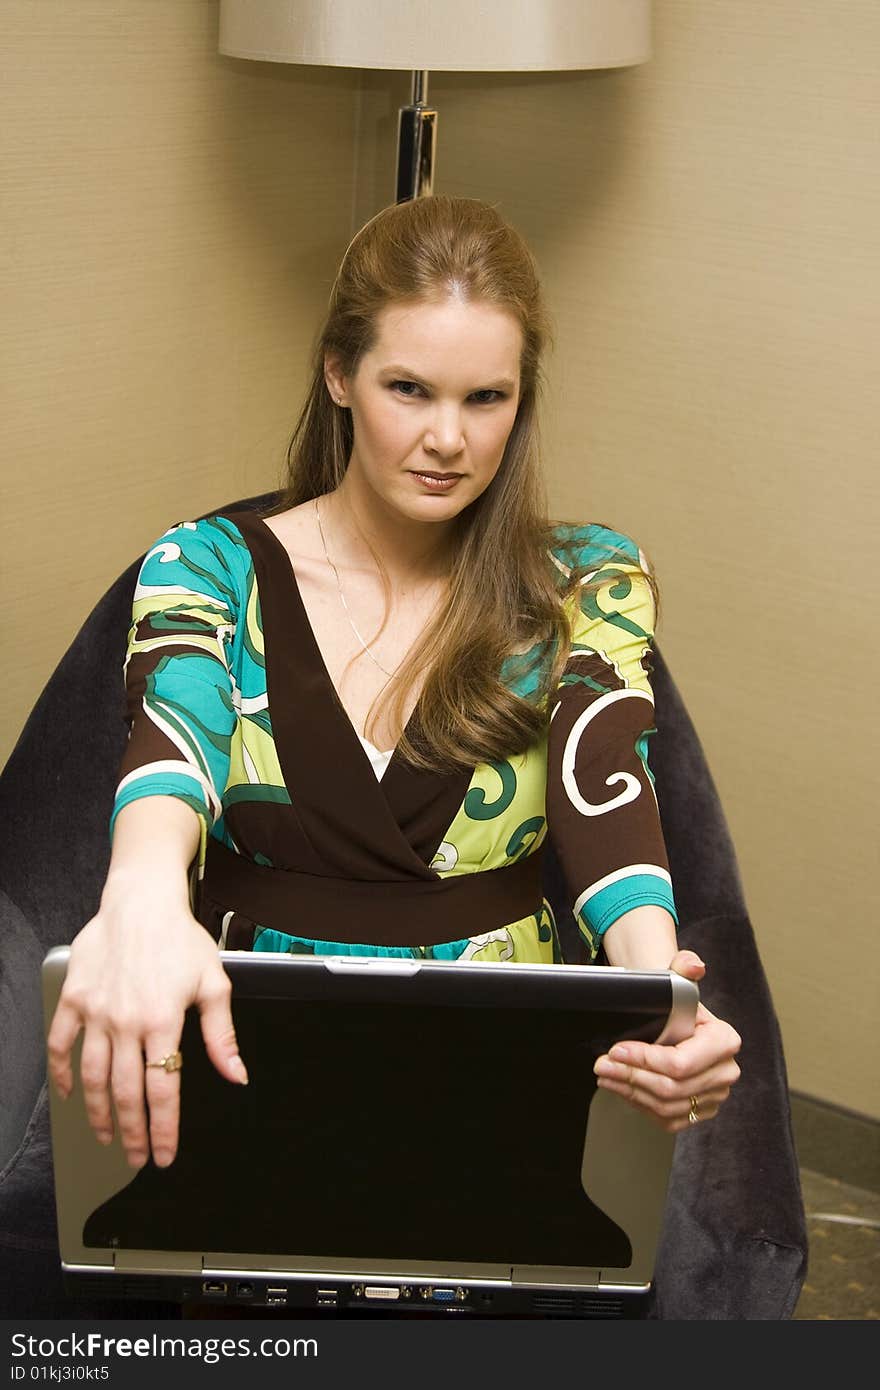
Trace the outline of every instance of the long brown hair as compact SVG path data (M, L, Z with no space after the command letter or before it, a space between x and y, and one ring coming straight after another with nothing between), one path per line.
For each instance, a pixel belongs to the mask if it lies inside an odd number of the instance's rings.
M378 314L389 304L439 301L451 294L508 311L521 326L520 400L499 468L490 486L461 514L447 601L380 696L399 725L408 690L424 671L417 721L401 738L400 751L413 766L440 770L500 759L530 747L542 734L548 720L547 696L556 686L571 638L563 599L579 576L563 584L547 553L552 533L546 514L539 455L538 405L544 386L541 361L553 335L534 258L521 236L491 205L475 199L430 195L386 207L359 231L346 252L333 287L326 320L314 343L311 383L289 447L287 486L275 513L336 490L344 477L353 446L352 415L332 402L325 383L325 354L337 357L340 372L349 377L376 342ZM505 657L535 645L533 666L538 675L527 699L517 694L500 678Z

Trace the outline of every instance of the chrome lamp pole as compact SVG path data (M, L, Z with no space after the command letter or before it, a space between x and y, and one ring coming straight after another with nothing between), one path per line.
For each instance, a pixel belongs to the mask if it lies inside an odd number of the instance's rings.
M406 200L431 194L433 190L435 141L438 111L427 104L428 82L428 70L415 70L412 74L412 96L410 105L400 107L398 125L396 199L398 203Z

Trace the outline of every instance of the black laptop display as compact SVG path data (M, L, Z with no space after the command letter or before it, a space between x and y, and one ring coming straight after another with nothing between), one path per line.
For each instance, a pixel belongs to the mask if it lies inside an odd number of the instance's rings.
M52 1097L52 1127L61 1254L70 1291L336 1310L376 1307L403 1317L410 1310L466 1313L625 1316L636 1312L650 1285L672 1151L672 1137L595 1084L593 1061L621 1037L675 1041L693 1031L697 986L667 972L645 973L594 967L402 961L371 957L297 958L230 952L221 956L233 983L233 1014L251 1084L237 1088L219 1077L205 1054L194 1010L185 1020L179 1154L171 1168L129 1169L119 1144L99 1147L88 1128L79 1084L65 1104ZM43 964L46 1018L54 1011L69 953L60 947Z

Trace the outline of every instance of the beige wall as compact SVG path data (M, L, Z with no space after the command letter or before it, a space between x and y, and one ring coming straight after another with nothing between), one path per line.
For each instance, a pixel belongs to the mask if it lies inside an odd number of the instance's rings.
M554 513L610 521L638 538L658 567L665 604L659 638L705 745L737 846L748 900L781 1022L793 1088L880 1118L880 1084L875 1033L878 1010L876 775L870 750L876 741L878 479L875 442L880 358L879 8L874 0L807 6L799 0L663 0L655 6L655 58L645 66L621 71L535 76L432 75L429 95L440 111L436 189L495 201L528 238L541 263L558 334L544 431ZM408 99L405 79L366 73L362 132L384 143L395 102ZM379 193L367 189L357 209L364 218L379 205Z
M655 7L655 58L635 70L559 75L432 75L430 93L440 110L436 189L496 201L537 251L558 330L544 436L555 512L610 521L637 536L657 564L666 604L659 638L702 737L734 834L756 930L782 1025L794 1088L880 1118L874 1032L878 994L875 930L876 834L866 828L874 791L869 760L878 653L869 637L877 609L877 567L865 561L877 532L877 480L868 436L880 362L878 152L880 12L873 0L805 7L799 0L664 0ZM339 254L360 222L390 200L397 105L408 98L407 75L250 65L216 57L214 3L5 3L11 77L0 97L10 223L0 269L12 313L3 313L0 346L11 409L2 517L9 639L18 653L0 722L6 747L74 630L108 582L169 520L273 483L303 378L304 360Z
M296 69L235 61L217 55L217 0L3 0L3 67L0 95L2 214L0 221L0 387L3 421L0 497L4 650L14 650L0 693L0 762L4 761L35 698L84 617L113 579L170 523L276 485L302 389L312 336L350 233L358 73L346 70Z

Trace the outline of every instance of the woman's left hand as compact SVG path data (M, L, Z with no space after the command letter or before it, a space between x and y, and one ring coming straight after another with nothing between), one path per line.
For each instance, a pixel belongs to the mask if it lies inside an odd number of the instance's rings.
M636 1108L645 1112L668 1132L674 1133L715 1116L741 1074L735 1059L741 1045L740 1036L730 1025L715 1016L701 1002L697 1007L695 1029L692 1036L675 1045L649 1044L638 1041L619 1042L596 1061L594 1068L600 1087L619 1094ZM706 967L694 951L677 951L668 968L693 982L703 978Z

